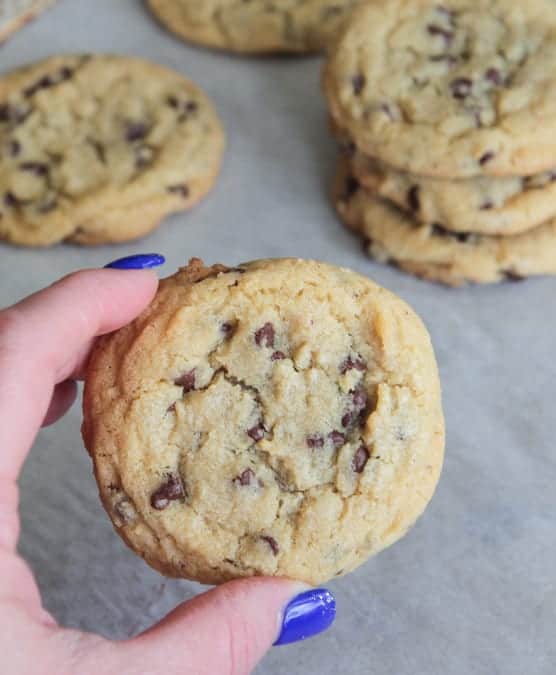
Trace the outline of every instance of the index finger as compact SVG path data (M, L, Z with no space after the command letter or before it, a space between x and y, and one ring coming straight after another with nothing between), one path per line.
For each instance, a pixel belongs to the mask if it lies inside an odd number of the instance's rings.
M91 270L72 274L10 308L0 311L0 416L3 421L0 425L0 479L16 479L28 451L48 409L54 386L71 376L82 366L94 337L114 330L128 323L140 313L154 297L159 280L152 271Z

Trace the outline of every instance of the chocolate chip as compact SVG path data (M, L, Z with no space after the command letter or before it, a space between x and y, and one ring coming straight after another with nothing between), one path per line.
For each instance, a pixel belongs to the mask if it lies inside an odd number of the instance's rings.
M183 500L186 495L183 485L179 476L172 474L167 477L166 482L159 487L151 496L150 502L152 507L157 510L163 510L168 507L171 501Z
M490 201L485 201L487 202L483 202L480 207L480 210L489 210L493 208L494 206L494 204Z
M367 367L365 362L362 357L358 356L354 359L349 355L340 365L340 373L344 374L348 371L353 369L357 370L361 372L365 371Z
M48 165L38 162L25 162L19 165L19 169L22 171L28 172L40 177L48 175L49 170Z
M188 185L184 184L179 185L173 185L168 187L167 190L170 193L177 194L185 198L189 198L190 192Z
M61 68L60 73L59 71L60 81L66 81L70 79L73 75L74 71L70 68L66 66L66 67Z
M432 233L434 236L445 237L449 237L455 239L462 243L468 242L471 237L473 233L465 232L454 232L447 229L439 224L432 224Z
M10 156L15 157L16 157L20 154L21 150L21 144L20 142L16 140L12 140L9 145L9 152Z
M275 351L272 355L271 357L271 361L283 360L287 358L285 354L283 352L279 351Z
M342 446L345 442L346 439L344 434L337 430L333 430L328 436L328 437L336 448Z
M40 90L52 87L55 83L53 79L50 76L46 75L24 90L23 93L26 98L29 98L35 95Z
M24 121L30 113L30 110L16 105L2 104L0 107L0 122L18 124Z
M175 109L179 108L180 104L178 98L172 95L171 95L166 98L166 101L167 105Z
M7 191L4 195L4 202L5 206L13 208L17 207L22 203L20 199L10 191Z
M479 159L479 163L482 167L483 166L490 161L495 157L495 153L491 151L488 151L482 155Z
M341 141L339 147L342 154L349 158L351 158L354 156L357 149L355 143L350 140Z
M261 539L267 543L270 547L272 551L272 552L275 556L277 555L279 551L279 547L277 542L273 537L269 536L261 536Z
M255 341L258 346L265 346L271 349L274 345L275 333L273 325L269 322L266 322L263 327L256 331L255 336Z
M125 137L128 142L132 142L143 139L147 134L149 130L148 126L142 122L137 122L129 121L126 126L126 130Z
M220 329L222 333L228 337L229 337L233 334L235 329L232 323L228 322L225 322L221 324Z
M473 84L471 79L461 77L454 80L450 83L450 87L452 92L453 97L457 99L463 99L467 97L471 93Z
M369 453L367 449L364 445L361 445L355 454L352 460L351 466L354 472L358 473L362 473L369 459Z
M441 36L444 40L447 45L453 40L454 34L453 32L435 24L428 24L427 29L428 33L433 36Z
M502 85L504 81L503 77L501 73L498 69L494 68L488 68L485 74L485 78L489 81L493 83L494 85L498 86Z
M353 89L355 95L360 95L363 90L365 86L366 82L366 77L362 74L358 74L353 76L351 81Z
M347 202L357 193L360 188L360 183L356 178L352 176L347 176L344 189L343 200Z
M250 429L245 433L256 442L257 442L263 439L265 434L265 429L262 423L260 423Z
M175 380L174 379L174 384L182 387L185 394L195 389L195 385L196 375L195 369L194 369L184 374Z
M506 280L513 282L518 282L525 281L526 277L519 274L511 270L505 270L502 272Z
M11 121L11 108L12 107L7 104L1 104L0 107L0 123L5 123Z
M197 111L199 107L198 103L194 101L190 101L188 102L187 102L185 107L186 111L192 113Z
M174 413L176 409L176 402L174 402L167 408L166 412L169 413Z
M314 435L313 436L309 436L306 438L306 442L308 447L313 449L316 448L322 448L324 445L324 439L322 436Z
M363 423L366 416L368 403L368 399L366 391L363 389L356 389L351 392L351 395L353 408L345 413L342 418L341 423L344 428L348 427L355 422Z
M246 469L238 476L233 480L234 485L239 486L248 486L255 482L255 474L250 468Z
M417 185L413 185L409 190L407 194L407 202L411 211L416 212L420 211L420 187Z

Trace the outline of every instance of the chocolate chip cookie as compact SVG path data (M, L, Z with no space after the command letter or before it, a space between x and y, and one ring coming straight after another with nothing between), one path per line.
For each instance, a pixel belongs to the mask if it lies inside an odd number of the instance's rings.
M330 56L324 75L324 86L332 116L363 152L401 170L427 175L454 178L477 176L531 175L552 170L556 164L556 14L553 0L532 0L526 3L503 0L371 0L351 13L346 29Z
M495 177L481 176L467 179L451 180L422 176L396 170L355 150L350 160L353 174L361 183L378 197L388 200L410 214L416 221L426 224L436 223L449 230L456 232L470 232L505 236L524 232L556 216L556 169L532 176L521 177L517 176Z
M55 0L0 0L0 42L3 41L55 2Z
M167 28L186 40L212 47L244 53L293 52L301 53L321 51L336 34L346 15L361 0L257 0L206 0L202 2L195 0L147 0L151 10Z
M556 274L556 218L518 235L504 237L484 235L468 232L454 232L436 224L421 224L405 212L362 187L358 180L349 172L347 165L342 163L339 168L334 189L334 202L340 216L346 225L364 237L366 250L371 257L381 262L387 262L425 279L441 282L453 286L459 286L468 282L481 283L491 283L505 280L517 281L533 275Z
M167 214L189 208L206 194L218 174L224 147L224 137L220 122L209 100L197 87L177 72L139 59L117 56L57 56L16 71L0 79L0 238L21 245L44 246L67 240L83 244L95 244L124 241L148 234Z
M98 341L90 362L85 385L83 437L93 460L102 501L115 527L129 546L163 574L214 583L252 575L281 575L316 584L351 571L371 555L399 539L424 510L436 486L443 458L444 428L437 367L427 331L412 310L397 297L349 270L300 259L264 260L229 268L219 265L207 268L196 260L162 283L154 302L134 323Z

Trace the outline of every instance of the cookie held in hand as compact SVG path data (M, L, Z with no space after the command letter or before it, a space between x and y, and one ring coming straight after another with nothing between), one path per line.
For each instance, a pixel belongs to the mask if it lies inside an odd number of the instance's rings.
M444 447L444 426L437 368L428 333L415 313L396 296L354 272L317 262L294 259L262 260L230 268L219 265L207 268L197 259L163 282L151 306L132 324L98 341L90 361L85 385L83 437L94 463L101 499L116 529L129 546L162 574L213 583L254 575L279 575L317 584L350 571L404 535L428 504L440 475Z

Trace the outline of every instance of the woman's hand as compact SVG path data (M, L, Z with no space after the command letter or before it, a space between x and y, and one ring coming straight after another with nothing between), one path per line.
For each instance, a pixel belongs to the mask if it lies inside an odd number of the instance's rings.
M16 551L19 531L17 478L40 426L55 422L71 407L76 395L75 380L82 377L93 339L129 323L147 306L156 292L158 281L152 270L90 270L73 274L0 313L0 647L2 671L14 675L128 675L143 674L184 675L220 675L249 673L273 642L281 644L307 638L329 627L335 616L334 598L325 590L311 591L296 582L274 578L254 578L225 584L178 607L159 624L138 637L122 642L112 642L97 636L61 628L43 608L34 576Z

